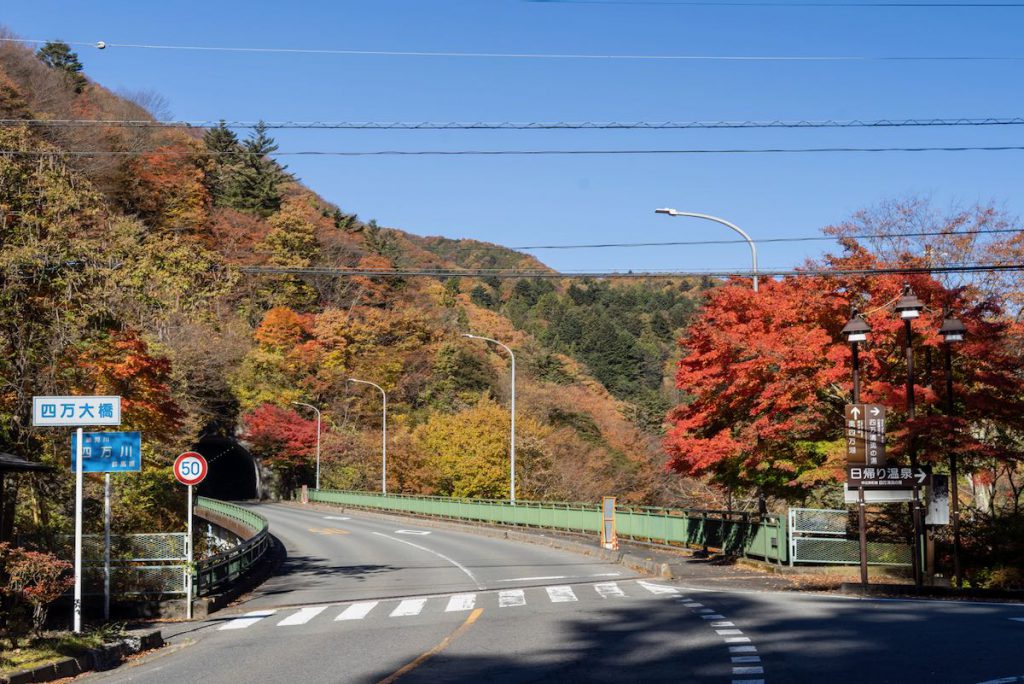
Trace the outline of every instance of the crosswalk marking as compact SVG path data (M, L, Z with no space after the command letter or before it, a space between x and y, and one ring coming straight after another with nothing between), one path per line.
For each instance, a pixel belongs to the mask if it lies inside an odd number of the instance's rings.
M268 610L263 610L253 611L245 614L241 617L233 619L220 627L219 630L230 630L243 629L255 624L264 618L275 613L275 610L272 609Z
M615 597L626 597L625 592L620 588L616 582L595 583L594 588L598 594L604 598Z
M418 615L422 610L427 601L424 597L420 599L409 599L401 601L395 609L390 613L390 617L411 616Z
M474 609L476 598L476 594L470 593L468 594L457 594L451 596L445 610L447 612L467 611Z
M639 580L637 584L653 594L660 595L673 595L679 593L677 588L663 585L655 584Z
M524 590L518 589L514 589L512 590L504 590L499 592L499 608L509 607L526 605L525 594Z
M578 599L570 586L566 585L544 587L550 599L553 603L578 601Z
M370 601L357 603L350 605L341 613L335 619L335 621L354 620L358 620L366 617L372 609L378 605L378 601Z
M288 626L305 624L325 610L328 606L318 606L314 607L305 607L276 624L279 626Z

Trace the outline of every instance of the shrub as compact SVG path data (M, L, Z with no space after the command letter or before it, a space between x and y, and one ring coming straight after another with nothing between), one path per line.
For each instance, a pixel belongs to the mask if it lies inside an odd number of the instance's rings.
M5 612L6 631L13 641L30 627L33 633L38 636L46 622L48 605L61 596L74 582L71 563L61 560L49 553L29 551L6 543L0 543L0 593L7 608ZM31 614L30 622L24 619L30 608Z

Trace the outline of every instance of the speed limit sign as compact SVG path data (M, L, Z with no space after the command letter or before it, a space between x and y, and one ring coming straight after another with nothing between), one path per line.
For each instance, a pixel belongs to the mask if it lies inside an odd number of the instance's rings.
M185 485L194 485L198 484L206 477L208 470L208 464L204 457L198 453L194 452L184 452L177 457L173 466L174 475L179 482Z

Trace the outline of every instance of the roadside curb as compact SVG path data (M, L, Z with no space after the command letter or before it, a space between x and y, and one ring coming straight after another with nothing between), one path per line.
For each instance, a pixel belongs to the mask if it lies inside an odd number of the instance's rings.
M1012 590L994 589L957 589L949 587L925 587L917 588L912 585L902 584L870 584L865 586L858 583L849 582L841 584L839 593L857 596L911 598L928 599L1024 601L1024 592Z
M164 645L161 631L158 629L136 630L120 640L91 649L81 656L65 658L30 669L23 670L0 676L0 684L27 684L35 682L47 682L74 676L91 671L101 671L115 668L127 657L148 650L158 648Z
M439 528L453 528L493 538L501 538L564 550L622 565L635 571L667 580L673 577L669 563L661 562L629 552L605 549L595 545L546 535L541 532L525 532L465 522L420 517L403 513L391 513L351 506L340 506L318 503L299 504L294 502L282 501L280 503L296 508L343 512L347 509L357 511L361 514L383 519L403 519L413 521L420 525Z

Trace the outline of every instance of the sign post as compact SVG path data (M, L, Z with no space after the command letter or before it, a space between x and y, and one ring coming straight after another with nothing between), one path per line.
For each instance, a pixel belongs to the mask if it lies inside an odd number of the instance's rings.
M117 396L33 396L32 425L38 427L76 427L75 464L75 520L74 567L73 632L81 633L82 583L82 501L83 479L83 426L121 425L121 398Z
M615 523L615 515L616 497L603 497L602 508L601 546L606 549L614 550L619 548L616 532Z
M186 598L186 619L192 619L192 589L193 543L193 486L200 483L206 476L208 471L208 464L204 457L197 452L184 452L177 457L173 466L174 475L179 482L187 486L187 525L186 548L187 561L185 578Z
M111 486L110 472L137 472L141 470L141 432L91 432L74 435L72 441L72 467L77 471L77 462L81 459L83 473L104 473L104 618L109 619L111 569L110 564Z

